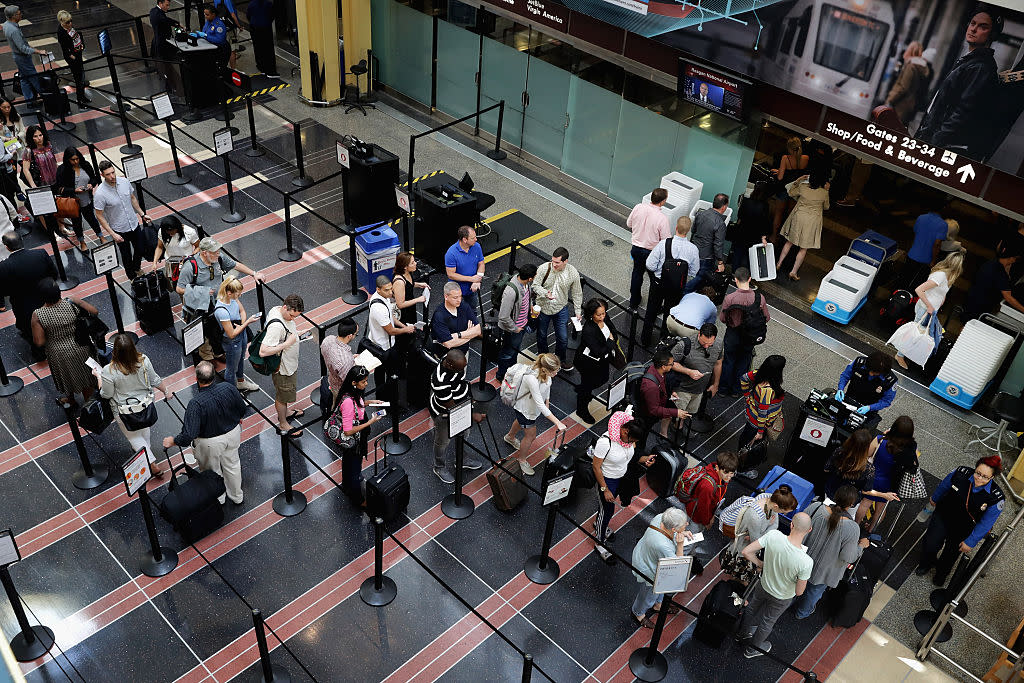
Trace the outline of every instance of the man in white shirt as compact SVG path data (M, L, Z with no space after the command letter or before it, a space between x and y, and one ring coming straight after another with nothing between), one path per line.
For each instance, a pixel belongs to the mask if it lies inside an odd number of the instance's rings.
M311 331L303 334L301 339L294 321L304 313L304 302L298 295L293 294L286 296L281 306L275 307L268 312L264 338L258 354L262 357L280 355L280 365L272 377L275 390L275 407L278 417L278 424L281 431L290 432L294 436L301 436L302 430L294 431L289 419L302 417L305 411L297 410L288 413L288 405L296 400L296 381L299 353L298 342L311 336Z
M389 375L397 374L401 359L397 357L394 336L414 333L417 327L402 323L393 299L393 284L386 276L382 275L376 279L376 291L368 302L368 313L367 338L383 351L382 364L374 372L374 379L379 397L382 397L381 391Z
M658 243L651 251L646 260L645 267L652 275L652 285L650 289L641 339L642 345L649 346L651 342L653 324L656 318L662 317L661 336L666 334L665 318L669 309L680 301L686 283L696 275L700 266L699 249L687 239L692 223L688 216L681 216L677 222L674 236ZM685 282L680 274L682 263L686 264ZM662 271L668 271L664 279Z
M116 170L110 160L104 160L99 163L99 171L103 180L94 192L93 205L97 219L102 227L116 242L121 253L122 265L131 279L141 274L140 266L144 256L145 240L139 221L148 221L149 217L142 210L131 184L127 179L117 176Z

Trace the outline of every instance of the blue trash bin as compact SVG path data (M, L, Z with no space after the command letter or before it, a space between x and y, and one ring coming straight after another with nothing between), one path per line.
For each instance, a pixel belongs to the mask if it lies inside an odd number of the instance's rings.
M377 228L356 236L356 264L359 283L367 291L372 294L376 289L376 280L379 275L385 275L390 282L392 278L396 257L401 248L399 239L396 233L384 223L380 223ZM369 226L357 229L362 230Z

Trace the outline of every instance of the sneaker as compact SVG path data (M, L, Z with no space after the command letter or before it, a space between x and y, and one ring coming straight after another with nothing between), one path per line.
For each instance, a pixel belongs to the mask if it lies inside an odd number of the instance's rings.
M521 445L520 439L512 437L506 434L504 437L504 441L511 446L516 450L520 450L519 449Z
M252 381L245 378L245 379L236 381L236 386L239 391L247 392L251 392L260 390L260 386Z
M26 196L23 192L19 191L15 193L18 200L24 203L28 200Z
M433 470L434 474L445 484L452 484L455 482L455 478L452 472L446 467L442 468L434 467Z
M750 479L757 479L759 473L758 469L754 468L739 473L739 476Z
M477 470L483 468L483 462L478 459L474 457L468 457L464 459L463 464L463 468L469 470Z
M743 656L748 659L751 659L760 656L765 653L770 652L772 648L772 644L766 641L762 649L765 652L748 647L744 651Z
M519 461L523 474L530 476L534 475L535 471L529 463L525 461Z
M923 565L919 565L914 571L915 575L919 576L923 576L927 574L931 569L931 567L927 567Z
M734 638L736 641L741 643L748 640L753 637L754 633L755 632L751 632L746 634L741 634L737 632L734 636Z
M609 565L614 565L616 562L616 558L609 551L604 548L600 546L595 546L595 550L604 562Z

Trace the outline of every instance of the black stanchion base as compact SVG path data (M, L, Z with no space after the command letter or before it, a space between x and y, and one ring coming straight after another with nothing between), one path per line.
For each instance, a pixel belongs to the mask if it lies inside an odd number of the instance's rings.
M314 180L308 176L297 176L291 179L291 183L293 186L302 187L308 187L314 184Z
M183 173L181 177L179 177L176 175L171 175L168 179L168 183L172 185L179 186L185 185L191 183L192 179L187 175Z
M109 475L109 469L107 465L103 463L92 463L93 476L87 475L84 469L80 469L73 474L72 478L72 482L75 487L82 490L90 490L104 484Z
M251 147L245 151L245 156L254 158L263 156L265 153L261 148L257 147Z
M698 414L691 417L690 429L695 433L703 434L711 432L714 427L714 421L710 416Z
M930 603L933 609L937 611L941 609L956 596L945 588L939 588L932 591L929 597ZM968 606L966 602L960 602L953 612L958 616L965 617L968 611Z
M231 213L226 213L221 217L222 221L230 224L234 224L239 223L245 220L245 214L237 210Z
M304 494L293 490L291 503L287 499L287 494L283 492L277 495L273 501L273 508L275 512L281 516L286 517L295 516L303 512L307 504L307 500Z
M55 637L51 628L41 625L31 627L34 638L31 643L27 641L25 632L18 633L10 642L11 651L18 662L27 662L35 660L47 653L54 645Z
M68 132L76 128L76 123L69 121L63 122L58 122L53 125L53 128L59 130L63 132Z
M383 439L383 448L385 453L390 456L398 456L406 453L411 450L412 444L411 439L407 436L400 433L396 435L392 433L388 433Z
M524 565L524 572L529 579L534 583L542 585L546 585L554 582L560 576L560 567L554 559L547 557L542 569L541 563L544 558L542 555L535 555L528 558Z
M387 576L383 576L381 583L381 590L376 590L374 577L367 578L360 586L359 591L360 598L365 604L378 607L388 605L394 600L397 595L397 587L394 581Z
M20 391L24 386L24 381L19 377L13 376L9 376L7 385L0 384L0 397L5 397L13 395Z
M143 152L143 148L139 145L133 143L131 144L127 144L120 147L119 150L122 154L135 154Z
M178 563L178 555L176 551L161 546L160 550L163 558L159 561L156 561L151 552L147 552L142 555L140 567L143 574L150 577L160 577L170 573L174 570Z
M300 260L302 256L302 253L294 249L290 250L286 248L279 250L278 257L280 261L289 262L294 262Z
M471 393L474 401L481 402L491 402L497 395L497 391L495 387L485 381L480 380L471 385Z
M29 222L19 222L15 225L14 230L19 236L23 237L27 236L33 232L31 227L32 223L30 220Z
M507 154L503 151L499 149L500 150L488 150L485 155L493 160L503 160L507 158Z
M67 291L73 289L79 285L80 281L76 277L68 275L65 280L57 280L58 288L62 291Z
M472 515L475 509L475 504L471 498L465 494L458 496L454 493L446 496L442 499L441 508L444 515L451 519L459 520L467 518Z
M930 610L920 610L914 616L914 625L919 634L923 636L929 632L934 624L938 616L938 612ZM951 625L947 623L934 641L940 643L946 642L951 639L953 630Z
M664 655L659 652L654 652L651 664L647 663L648 654L650 649L648 646L634 650L629 659L629 669L637 679L650 683L654 683L662 680L666 677L668 669L668 664Z
M271 665L271 674L272 678L268 680L263 675L262 668L258 668L259 676L257 680L261 683L291 683L292 679L289 672L282 667Z
M133 342L137 343L139 338L138 334L131 331L125 331L122 333L128 336L128 337L132 339Z
M369 296L364 290L357 290L354 292L349 292L342 296L342 300L349 305L358 305L368 300Z

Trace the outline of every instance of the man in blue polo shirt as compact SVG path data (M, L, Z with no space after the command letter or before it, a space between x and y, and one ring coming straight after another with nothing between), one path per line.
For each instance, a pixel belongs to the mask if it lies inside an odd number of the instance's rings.
M696 343L697 336L702 325L709 323L716 323L718 316L718 309L712 299L717 295L713 287L708 286L703 288L698 292L692 292L683 296L679 303L672 307L666 320L668 329L673 335L689 338L692 344Z
M229 58L233 63L233 55L228 42L227 28L222 19L217 16L217 12L213 5L207 3L203 9L205 21L202 30L203 35L206 40L218 48L218 59L221 63L221 66L229 62Z
M913 228L914 234L913 243L907 253L907 262L904 283L905 288L912 291L927 278L930 268L937 258L942 240L946 239L948 227L947 223L938 212L932 211L917 217Z
M475 311L478 306L478 293L484 276L485 264L482 249L477 242L477 237L475 229L469 226L463 226L458 229L458 241L449 248L445 255L445 265L447 276L450 280L459 284L461 289L464 302Z
M439 357L443 357L449 350L466 344L482 334L482 329L478 322L475 310L464 301L462 291L458 283L448 282L443 287L443 302L433 313L431 321L431 334L435 343L434 352Z

